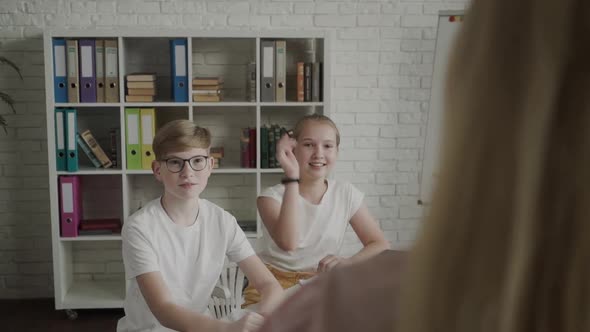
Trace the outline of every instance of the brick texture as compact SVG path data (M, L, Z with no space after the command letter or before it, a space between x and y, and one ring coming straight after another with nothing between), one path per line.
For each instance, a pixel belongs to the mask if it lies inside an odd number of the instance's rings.
M38 0L2 0L0 4L0 55L9 58L21 67L24 78L22 83L10 68L0 65L0 90L11 94L16 101L17 115L0 102L0 112L10 124L6 134L0 130L0 298L21 298L51 296L53 292L51 246L48 193L43 52L42 34L44 29L55 27L74 29L113 29L139 26L151 29L167 29L266 30L281 29L330 31L332 38L331 68L332 75L331 112L343 135L339 164L335 170L335 177L351 181L366 194L366 201L394 248L410 248L420 224L424 209L417 205L432 69L438 10L463 9L468 0L439 0L299 1L280 0L270 1L103 0L99 1L75 0L46 1ZM74 256L77 278L103 280L122 277L123 267L117 255L121 243L112 243L102 253L85 260L84 250L97 250L90 245L80 243ZM213 177L208 198L222 202L227 200L239 206L239 200L232 196L232 189L247 195L253 180L243 175L243 188L228 188L236 182ZM361 245L353 230L348 229L342 255L352 255ZM231 211L238 215L256 213L252 208ZM138 205L156 193L147 191L146 197L137 197Z

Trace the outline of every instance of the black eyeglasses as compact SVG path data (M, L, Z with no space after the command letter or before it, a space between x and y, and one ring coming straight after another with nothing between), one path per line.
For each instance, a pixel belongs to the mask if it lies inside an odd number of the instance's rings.
M195 171L201 171L207 166L208 162L209 156L198 155L188 159L184 159L176 157L169 158L161 160L165 162L168 170L173 173L177 173L182 171L186 162L188 162L191 168Z

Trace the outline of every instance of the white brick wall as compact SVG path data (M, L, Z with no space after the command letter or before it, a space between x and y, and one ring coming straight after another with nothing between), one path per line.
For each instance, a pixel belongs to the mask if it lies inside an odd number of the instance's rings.
M50 27L67 27L73 29L115 29L119 27L139 26L155 29L159 28L272 29L319 29L332 31L332 114L343 135L340 160L335 173L335 177L353 181L366 195L366 202L395 248L406 247L413 242L424 209L416 205L419 191L419 179L429 97L438 10L463 9L467 0L444 0L288 1L240 1L112 0L88 1L66 0L1 0L0 5L0 54L9 57L21 67L25 81L20 82L15 73L5 66L0 66L0 90L15 97L17 114L13 114L5 104L0 103L0 112L10 124L7 135L0 131L0 298L44 297L53 295L48 192L42 31ZM119 278L123 272L121 262L111 257L120 247L120 243L111 243L103 254L87 259L84 250L97 250L88 244L79 244L75 255L77 278ZM348 231L343 254L351 254L361 246L354 233ZM212 187L211 196L223 199L226 192L221 183Z

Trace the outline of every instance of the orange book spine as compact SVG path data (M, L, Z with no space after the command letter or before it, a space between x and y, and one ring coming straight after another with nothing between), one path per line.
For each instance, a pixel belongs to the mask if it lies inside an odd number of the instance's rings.
M304 100L304 63L302 62L297 62L297 74L296 78L297 96L297 101L299 102L303 102Z

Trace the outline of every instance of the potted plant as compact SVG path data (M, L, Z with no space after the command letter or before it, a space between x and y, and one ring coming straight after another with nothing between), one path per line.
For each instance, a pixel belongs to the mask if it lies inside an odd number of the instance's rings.
M16 115L16 110L14 106L15 101L10 95L0 90L0 99L7 104L12 110ZM18 74L21 80L23 80L22 74L21 74L20 70L16 64L4 57L0 55L0 64L5 64L13 68ZM0 124L3 128L6 134L8 125L6 120L0 113Z

